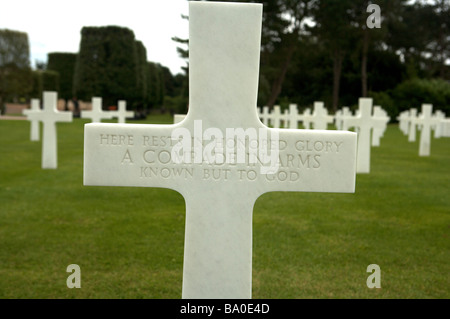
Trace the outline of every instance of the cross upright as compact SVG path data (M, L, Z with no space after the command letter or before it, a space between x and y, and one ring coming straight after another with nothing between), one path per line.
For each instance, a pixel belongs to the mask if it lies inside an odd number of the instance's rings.
M337 130L341 130L342 128L342 111L343 113L342 109L338 110L337 110L335 114L335 125Z
M292 129L298 129L298 122L302 120L302 116L298 113L297 105L295 104L290 104L289 107L289 128Z
M372 146L380 146L380 138L383 136L390 118L387 114L381 107L382 106L374 106L373 117L379 119L379 121L375 122L372 135Z
M399 122L399 128L406 136L408 133L408 128L409 114L409 110L404 110L406 111L401 112L397 118L396 118Z
M357 163L356 173L370 173L370 159L371 137L371 133L372 129L383 123L385 119L372 116L372 98L359 98L359 112L353 117L348 117L344 119L345 125L348 128L355 127L358 132Z
M321 130L326 130L327 128L328 123L332 123L333 121L333 116L329 115L327 110L324 106L324 102L314 102L314 109L312 117L312 120L314 129Z
M438 122L438 120L432 116L432 104L422 104L422 108L421 115L417 120L417 124L422 125L420 136L419 152L419 156L430 156L431 135L431 131L432 127L435 127Z
M306 108L303 113L302 116L302 124L305 129L310 129L311 127L311 123L313 119L310 108Z
M30 116L31 114L38 113L42 112L40 108L40 100L38 99L31 99L31 109L27 109L23 110L23 114L27 116L31 123L30 138L31 141L39 141L40 137L40 133L39 120L34 116Z
M171 188L184 196L186 207L185 236L182 293L182 298L251 298L252 258L252 212L255 201L263 193L277 191L355 192L356 134L352 132L293 130L268 128L259 120L256 106L257 98L262 11L262 4L190 2L189 7L189 82L189 111L184 121L173 125L91 123L85 126L84 185L155 187ZM220 156L208 161L212 145L216 155L222 155L219 144L235 151L224 161ZM262 152L255 157L249 156L256 147ZM270 146L270 154L263 151L266 146ZM269 158L277 164L267 165ZM181 142L187 149L178 148ZM184 159L181 163L178 156Z
M288 128L289 126L289 110L287 109L286 108L281 116L281 119L283 123L283 128Z
M411 109L410 109L409 113L408 128L409 126L408 135L408 141L411 142L415 142L416 138L416 134L417 118L417 109L413 108Z
M434 137L436 138L440 138L442 136L443 126L443 120L445 120L445 113L439 110L437 110L434 115L433 117L435 120L435 126L434 124L435 133Z
M113 113L109 111L103 111L102 108L102 98L100 97L93 97L92 100L92 110L88 111L84 110L81 113L81 118L90 118L92 121L92 123L100 123L102 119L112 119L113 117Z
M116 111L111 111L109 112L113 114L113 117L117 117L118 119L118 123L125 123L127 117L134 117L134 112L132 111L127 111L126 108L126 101L122 100L121 100L119 101L118 102L118 110Z
M43 92L43 102L44 106L43 111L31 113L28 116L31 120L36 119L43 122L42 154L42 161L41 165L43 169L57 169L57 139L56 122L72 122L72 112L61 112L57 110L57 92Z
M348 119L352 117L352 112L351 112L349 107L344 107L342 108L341 123L341 130L347 131L348 129L347 123L347 119Z
M272 114L271 123L274 129L275 128L280 128L281 126L281 111L280 106L276 105L273 110Z

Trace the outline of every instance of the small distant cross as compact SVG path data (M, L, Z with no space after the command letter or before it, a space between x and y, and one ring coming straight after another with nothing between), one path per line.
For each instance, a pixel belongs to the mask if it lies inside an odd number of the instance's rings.
M432 127L436 127L437 123L439 122L438 119L432 116L432 104L422 104L422 108L421 115L417 120L417 124L419 124L422 126L421 131L419 150L419 156L430 156L431 136L431 131Z
M329 115L327 110L324 106L324 102L314 102L314 110L312 116L312 120L314 129L322 130L326 130L327 128L328 123L333 123L333 116Z
M356 169L357 173L370 173L370 159L371 137L371 130L386 121L382 118L378 118L372 115L372 98L359 98L359 111L355 117L344 117L344 126L348 128L355 127L358 132L357 163L357 167Z
M113 117L117 117L118 119L118 123L124 123L126 122L126 118L134 117L134 112L132 111L127 111L126 108L126 101L122 100L121 100L119 101L118 102L118 110L116 111L111 111L109 112L113 114Z
M102 119L112 119L113 117L113 113L109 111L103 111L102 108L102 98L98 97L93 97L92 100L92 110L88 111L84 109L81 113L81 118L88 118L92 120L92 123L97 123L101 122Z

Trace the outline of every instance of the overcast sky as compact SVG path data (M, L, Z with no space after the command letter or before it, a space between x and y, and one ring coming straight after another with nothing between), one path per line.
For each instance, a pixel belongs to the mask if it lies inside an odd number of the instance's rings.
M176 48L178 44L170 39L174 36L188 38L188 21L181 18L181 14L188 15L188 0L59 0L0 0L0 29L8 29L27 32L30 45L30 61L33 68L36 60L46 62L48 52L79 52L80 32L83 26L100 26L113 25L126 27L134 31L136 39L142 41L147 50L147 60L159 63L170 68L173 74L182 72L181 67L186 65L186 61L179 57Z

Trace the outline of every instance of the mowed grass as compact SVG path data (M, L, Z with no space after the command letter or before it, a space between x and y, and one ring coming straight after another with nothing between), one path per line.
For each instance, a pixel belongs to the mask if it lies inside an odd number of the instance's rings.
M430 157L418 157L418 142L409 143L396 125L390 125L381 141L381 147L372 147L371 174L357 174L355 194L297 193L276 192L264 194L256 202L253 214L253 298L450 298L450 138L432 139ZM41 170L41 142L30 142L30 124L26 121L0 121L0 298L181 298L184 241L185 205L183 197L175 191L155 188L89 187L82 185L83 167L83 127L86 120L74 119L73 123L58 123L58 170ZM69 264L78 264L81 269L81 289L68 289L66 283L69 273L65 270ZM381 289L369 289L366 284L369 264L378 264L381 270ZM172 123L171 116L149 116L147 123Z

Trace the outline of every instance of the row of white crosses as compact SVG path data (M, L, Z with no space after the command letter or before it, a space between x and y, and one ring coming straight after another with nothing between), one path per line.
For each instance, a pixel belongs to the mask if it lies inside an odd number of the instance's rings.
M61 112L57 110L57 92L43 92L43 93L43 110L40 109L40 99L31 99L31 108L23 111L23 113L31 123L30 136L30 141L39 141L40 137L40 131L39 122L43 123L42 159L41 166L44 169L57 169L57 139L56 122L72 122L72 112ZM105 112L101 110L102 98L93 98L92 101L93 106L92 111L82 111L82 117L92 119L92 122L99 122L103 119L110 119L117 116L119 123L125 123L125 117L134 116L134 112L126 112L126 101L119 101L119 106L117 111L113 111Z
M328 111L324 106L324 102L314 102L314 107L312 115L311 113L311 109L307 108L303 113L299 113L296 104L290 104L288 109L286 109L282 114L280 106L275 105L271 113L268 106L258 108L258 116L266 126L271 126L274 128L281 128L281 127L293 129L297 129L300 121L305 129L326 130L329 123L333 123L334 118L332 115L328 115Z
M408 142L416 142L416 130L419 129L421 133L420 135L419 150L419 156L430 156L431 134L431 130L435 131L434 138L445 137L450 137L450 130L448 127L450 120L445 118L445 114L441 111L437 110L433 116L432 112L433 106L430 104L422 104L421 113L417 115L417 109L414 108L401 112L397 118L399 121L399 129L406 135L408 135Z

